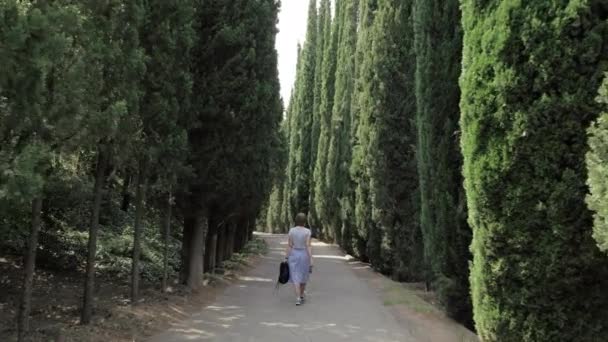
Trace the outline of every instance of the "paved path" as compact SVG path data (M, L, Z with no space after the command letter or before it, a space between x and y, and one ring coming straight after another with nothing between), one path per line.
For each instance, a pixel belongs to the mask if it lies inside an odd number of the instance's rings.
M388 309L382 303L380 296L363 281L357 277L345 258L338 248L318 243L312 248L315 258L315 268L309 284L307 303L301 306L295 306L295 296L291 287L283 286L277 294L273 293L279 262L283 259L286 237L279 235L262 236L267 240L270 250L269 254L263 257L258 264L235 284L229 287L210 305L181 325L151 339L150 342L188 341L251 342L295 342L304 341L327 342L339 341L406 342L415 342L405 327L399 325Z

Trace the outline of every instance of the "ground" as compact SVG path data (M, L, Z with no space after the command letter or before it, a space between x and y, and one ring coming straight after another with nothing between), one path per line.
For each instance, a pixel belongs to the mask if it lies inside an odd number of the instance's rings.
M32 317L32 341L93 342L178 341L310 341L331 342L336 341L461 342L478 341L474 334L447 318L433 302L432 293L427 293L417 284L403 284L394 282L370 269L368 265L353 260L340 251L338 247L318 242L314 242L315 266L308 289L308 303L297 308L292 288L286 285L274 292L279 263L284 255L285 236L257 234L268 245L268 254L261 256L252 255L244 259L226 275L208 276L209 283L199 293L189 293L182 287L174 286L171 293L161 294L155 286L149 285L143 290L141 303L134 308L128 303L128 279L120 280L99 278L94 324L84 327L78 324L83 278L82 274L63 274L44 271L37 271ZM0 257L0 341L14 341L14 319L19 293L20 268L16 260Z
M33 299L31 325L32 334L28 337L28 341L37 342L128 342L141 341L152 335L159 333L186 319L207 305L226 287L237 280L238 271L248 269L257 262L254 247L251 255L236 255L229 270L223 275L207 275L204 288L196 293L191 293L185 288L174 283L168 293L159 293L158 284L144 284L141 295L142 301L134 308L129 303L129 287L128 278L123 279L101 275L97 280L96 287L94 319L90 326L80 326L79 322L84 275L78 272L51 272L37 269ZM5 256L0 258L0 341L7 342L16 341L15 316L20 295L21 269L19 258Z
M269 254L261 258L254 268L239 277L239 281L226 289L210 304L188 319L175 325L167 331L151 338L149 342L180 341L317 341L328 342L339 341L414 342L431 341L436 342L477 341L474 334L448 319L436 308L418 296L419 290L410 285L396 283L374 272L366 265L349 259L337 247L317 242L314 246L315 266L309 285L307 303L301 306L295 306L295 295L288 285L281 287L277 293L273 291L279 263L284 254L285 237L280 235L262 235L269 246Z

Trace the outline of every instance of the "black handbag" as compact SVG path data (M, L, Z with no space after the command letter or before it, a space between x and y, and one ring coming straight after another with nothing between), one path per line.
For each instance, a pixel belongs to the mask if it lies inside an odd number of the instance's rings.
M286 284L289 281L290 277L289 265L288 265L287 261L283 261L282 263L281 261L279 272L278 283L282 284Z
M289 265L288 265L287 261L284 261L280 263L279 272L279 274L275 288L275 290L279 290L278 289L281 284L285 284L289 281L290 277Z

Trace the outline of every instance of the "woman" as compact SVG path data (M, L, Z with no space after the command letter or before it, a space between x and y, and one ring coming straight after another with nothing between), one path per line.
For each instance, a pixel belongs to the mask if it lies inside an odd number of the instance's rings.
M290 280L294 285L296 296L296 305L301 305L305 300L305 290L309 275L312 270L312 265L313 261L312 257L311 232L305 225L307 221L307 216L303 213L298 213L295 218L295 227L291 228L288 234L288 244L285 257L288 261L290 272Z

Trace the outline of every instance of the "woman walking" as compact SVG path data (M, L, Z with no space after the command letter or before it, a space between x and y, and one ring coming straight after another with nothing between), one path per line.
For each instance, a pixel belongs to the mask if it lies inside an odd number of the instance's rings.
M288 262L290 271L290 280L294 285L296 296L296 305L301 305L305 300L305 290L309 275L312 270L312 265L313 261L312 256L311 235L311 231L305 227L307 220L305 213L298 213L295 218L295 227L291 228L288 234L288 244L285 257Z

